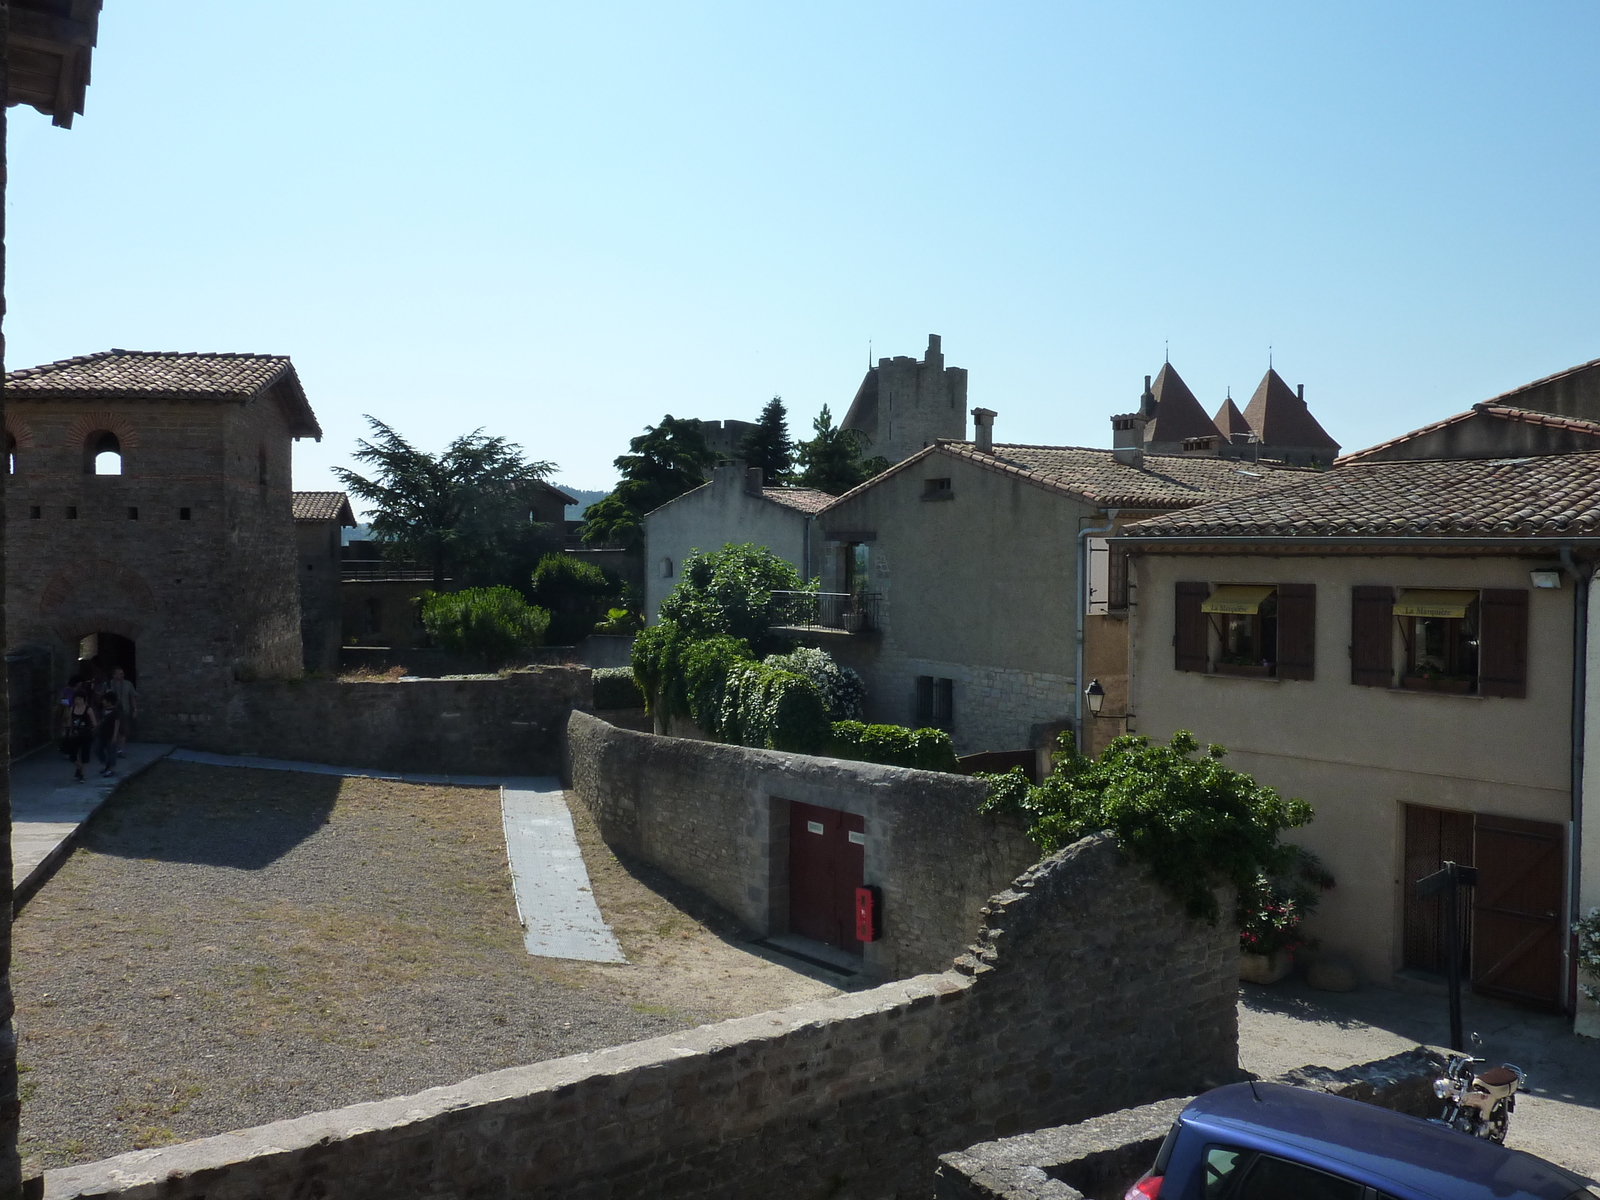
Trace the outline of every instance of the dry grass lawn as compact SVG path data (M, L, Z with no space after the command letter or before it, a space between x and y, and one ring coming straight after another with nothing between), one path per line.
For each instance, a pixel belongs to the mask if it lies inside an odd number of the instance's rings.
M580 807L573 812L597 900L629 958L627 966L534 959L524 949L507 871L497 792L165 762L124 787L86 829L80 847L17 917L15 970L23 1075L23 1151L33 1171L456 1081L484 1071L574 1053L832 993L829 984L745 952L728 918L647 869L625 866L606 849Z

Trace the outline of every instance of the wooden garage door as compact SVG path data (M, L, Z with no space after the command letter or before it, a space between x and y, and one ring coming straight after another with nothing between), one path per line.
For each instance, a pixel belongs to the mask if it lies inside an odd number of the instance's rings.
M864 820L861 816L791 801L790 806L790 932L860 955L864 945L855 938L855 890L864 883Z
M1468 813L1411 805L1405 806L1403 962L1406 967L1443 974L1446 970L1446 946L1441 895L1420 899L1415 894L1415 883L1439 870L1446 860L1466 865L1474 864L1473 815ZM1470 970L1470 901L1463 896L1460 913L1462 946L1461 964L1464 974Z
M1479 882L1474 894L1472 979L1475 991L1557 1011L1562 1007L1562 913L1565 882L1564 828L1558 825L1479 814L1475 827Z

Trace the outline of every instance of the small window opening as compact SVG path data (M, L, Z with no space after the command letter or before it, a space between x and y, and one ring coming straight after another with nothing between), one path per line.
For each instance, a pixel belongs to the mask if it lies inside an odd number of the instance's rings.
M367 632L371 637L381 634L383 627L383 612L382 601L372 597L366 601Z
M37 520L42 518L42 506L34 505L29 507L29 518Z
M107 430L91 435L87 442L86 473L101 476L114 476L123 474L122 453L120 443L116 435Z
M65 515L68 520L75 520L78 516L78 510L76 506L67 506Z
M666 578L672 578L674 575L674 563L671 557L664 557L661 561L661 577Z
M267 453L265 447L259 447L258 452L258 485L264 487L269 483Z
M923 500L944 500L953 499L952 478L930 478L924 480Z
M14 435L8 432L6 436L7 444L7 473L15 476L17 469L17 443Z
M135 506L129 506L127 510L127 516L129 520L139 520L139 509Z
M187 507L181 507L179 510L179 519L182 521L187 521L191 520L191 509Z

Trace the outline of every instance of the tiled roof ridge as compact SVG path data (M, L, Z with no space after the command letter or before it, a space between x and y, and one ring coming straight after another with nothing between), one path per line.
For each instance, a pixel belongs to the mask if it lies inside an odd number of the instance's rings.
M1600 435L1600 423L1484 400L1475 404L1468 410L1407 432L1359 451L1337 458L1334 462L1335 468L1363 462L1370 455L1399 446L1424 435L1433 433L1481 414L1507 420Z
M1266 492L1212 502L1141 521L1131 535L1146 537L1366 538L1375 537L1588 536L1600 532L1600 450L1575 453L1464 460L1437 459L1363 462Z
M249 352L159 351L133 350L113 348L108 350L56 360L34 366L6 371L6 380L32 378L67 368L106 360L113 357L236 359L283 362L290 362L290 356Z
M831 494L816 488L793 486L763 486L761 493L763 498L789 508L814 514L831 505L835 499Z
M1508 389L1480 403L1492 405L1499 405L1503 397L1515 396L1545 384L1551 383L1584 371L1600 368L1600 357ZM1505 407L1515 407L1510 404Z

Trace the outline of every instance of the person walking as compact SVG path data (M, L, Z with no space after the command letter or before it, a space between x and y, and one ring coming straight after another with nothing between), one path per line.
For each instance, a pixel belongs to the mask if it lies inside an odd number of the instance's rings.
M74 693L66 714L66 728L65 741L69 757L74 767L74 777L77 782L85 782L83 767L90 758L98 717L87 686L80 686Z
M125 753L125 747L133 719L137 714L138 697L134 683L127 678L123 668L119 667L113 671L109 687L116 700L117 733L116 754L120 759Z
M97 756L102 765L101 777L113 776L118 753L117 749L120 724L120 711L115 694L109 688L102 695L97 703L97 719L94 736Z

